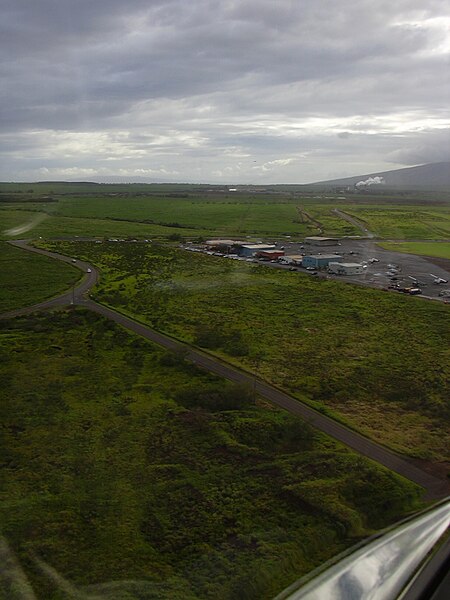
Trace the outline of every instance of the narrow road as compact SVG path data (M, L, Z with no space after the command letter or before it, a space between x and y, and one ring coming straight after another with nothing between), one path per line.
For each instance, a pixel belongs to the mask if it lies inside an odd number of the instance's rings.
M72 288L63 294L37 304L5 313L0 317L4 318L18 316L24 314L28 314L37 310L43 310L59 306L75 304L83 304L87 301L85 297L93 286L96 284L99 278L99 272L95 267L83 261L77 260L73 263L74 259L57 253L33 247L27 244L27 240L16 240L8 242L14 246L29 251L62 261L80 269L86 275Z
M48 301L1 315L2 318L28 314L38 310L45 310L73 303L93 311L113 321L131 331L170 350L182 350L188 359L200 367L234 382L252 386L258 394L282 408L304 419L310 424L356 451L427 489L425 499L438 499L447 496L450 490L448 482L437 478L418 468L406 459L308 406L275 387L240 369L155 330L124 315L110 308L95 302L88 297L88 292L98 279L98 272L93 265L78 260L74 264L83 271L91 270L87 277L70 292ZM71 263L73 259L65 256L31 247L25 241L13 242L17 247Z
M357 228L360 229L364 237L371 239L376 236L366 228L363 222L345 212L340 210L341 209L334 208L332 212L333 212L338 216L344 220L348 222Z

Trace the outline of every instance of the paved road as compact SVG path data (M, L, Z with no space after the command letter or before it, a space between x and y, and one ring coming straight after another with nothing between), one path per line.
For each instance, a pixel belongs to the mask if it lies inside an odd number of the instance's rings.
M67 293L48 301L4 314L2 317L15 316L74 303L85 307L113 321L135 333L170 350L183 350L186 354L186 358L200 367L232 381L253 386L256 392L271 402L304 419L310 424L356 451L420 485L426 489L425 499L437 499L447 496L450 491L448 482L437 478L418 468L402 457L304 404L273 386L252 375L191 347L130 318L110 308L99 304L88 298L88 292L98 279L98 272L94 266L78 260L75 265L86 273L88 268L92 271L89 276L74 288L74 292ZM72 264L72 258L28 246L25 241L13 242L18 247L64 261Z
M86 301L86 296L91 288L96 284L99 278L98 270L93 266L83 261L77 260L73 262L74 259L57 253L29 246L25 240L15 240L8 243L22 249L53 258L72 265L82 271L85 275L76 285L67 292L63 294L43 302L28 307L7 312L0 316L5 317L12 317L30 313L39 310L47 309L59 306L74 304L84 304ZM89 268L91 272L88 272Z

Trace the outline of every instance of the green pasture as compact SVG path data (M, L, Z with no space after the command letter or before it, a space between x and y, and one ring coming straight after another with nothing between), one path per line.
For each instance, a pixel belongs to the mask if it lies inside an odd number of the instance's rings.
M73 267L47 257L34 254L12 246L4 242L0 242L0 313L38 303L67 290L80 278L80 271Z
M22 224L31 224L28 235L48 238L66 236L107 236L114 237L127 236L148 237L178 235L188 237L236 236L240 237L281 236L285 234L300 237L309 234L318 234L319 230L313 226L297 222L297 213L294 204L265 205L253 204L204 203L173 200L168 205L166 199L117 200L92 199L89 203L86 199L62 201L56 208L53 204L42 206L36 204L12 206L8 204L0 208L1 236L7 239L9 229ZM20 237L24 234L18 233L9 237Z
M150 221L157 224L172 225L178 224L185 228L205 230L231 234L301 234L306 229L296 222L297 216L295 205L291 203L282 203L274 201L254 201L225 199L221 202L216 199L206 200L187 198L179 199L159 197L99 198L92 197L73 200L67 199L58 203L57 214L70 217L119 218L142 221Z
M347 212L364 222L371 231L378 237L386 239L415 240L450 239L450 207L422 206L360 206L350 205L342 208Z
M361 235L361 230L350 223L341 218L333 212L333 208L337 207L345 209L338 204L334 205L332 204L312 203L306 200L302 205L308 214L321 225L321 231L326 235L340 237Z
M439 258L450 259L450 242L384 242L379 244L382 247L388 250L392 250L397 252L408 253Z
M40 211L0 209L0 239L45 238L72 237L78 236L85 237L135 237L145 238L160 237L167 238L174 235L192 237L209 234L210 232L172 227L164 227L157 225L126 221L106 219L84 218L76 218L57 216Z
M450 351L447 306L328 280L316 280L309 276L150 244L121 244L57 243L50 246L62 252L92 261L101 268L101 281L95 292L97 299L148 323L153 327L206 349L254 372L321 410L328 411L374 439L402 453L438 461L448 459L448 425L450 414Z
M11 219L11 212L36 212L48 215L46 222L35 229L47 237L78 235L144 236L175 233L186 236L266 237L290 235L295 238L320 234L337 236L360 235L361 231L332 212L336 206L362 220L379 238L416 240L427 239L446 239L450 237L450 211L445 199L432 201L413 194L392 197L334 196L322 196L274 188L263 192L242 191L234 194L219 186L159 185L131 184L127 185L69 184L51 182L47 184L0 184L0 218Z
M2 467L0 514L3 535L40 599L61 600L62 589L70 589L72 597L157 598L161 600L268 600L301 576L343 549L419 507L419 488L343 447L300 420L255 398L251 390L228 383L187 363L181 355L168 353L88 311L70 310L0 322L0 354L2 434L0 452Z

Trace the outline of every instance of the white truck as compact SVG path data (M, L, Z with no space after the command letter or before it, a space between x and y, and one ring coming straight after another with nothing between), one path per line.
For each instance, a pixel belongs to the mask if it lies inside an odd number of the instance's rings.
M287 256L281 256L278 260L279 264L290 265L292 265L296 262L291 257Z

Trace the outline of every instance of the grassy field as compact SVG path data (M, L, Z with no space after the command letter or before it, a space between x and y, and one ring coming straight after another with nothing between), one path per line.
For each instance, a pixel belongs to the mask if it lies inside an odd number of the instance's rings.
M420 240L450 238L450 210L446 207L424 205L420 206L350 205L340 202L333 203L294 197L280 197L276 195L258 196L195 195L179 198L123 194L110 196L66 196L59 198L57 202L32 202L0 203L0 216L5 224L2 233L16 224L34 222L33 235L52 237L76 235L123 236L165 236L175 233L185 236L226 236L281 237L285 235L301 238L307 235L321 234L338 236L359 235L361 231L334 214L332 209L337 206L360 220L380 238Z
M60 600L63 594L38 566L36 557L87 594L111 598L157 598L161 600L264 600L272 597L297 578L352 543L418 507L418 487L355 454L316 431L306 423L253 397L251 390L229 384L185 362L183 357L165 351L82 309L0 322L2 397L0 405L2 423L0 515L3 533L12 551L16 553L40 598Z
M413 193L390 196L336 195L320 195L294 188L276 187L257 191L243 188L239 193L230 193L226 187L165 184L155 185L136 184L106 185L84 183L70 184L50 182L39 184L0 184L0 209L5 211L0 216L12 220L15 212L23 212L22 217L30 218L30 213L41 213L47 217L35 226L34 233L46 237L78 235L135 236L157 236L177 233L186 236L226 236L281 237L287 235L299 238L309 235L320 234L337 236L358 235L361 231L332 212L338 206L363 221L378 237L392 239L448 239L450 235L450 213L447 193L433 194L431 198Z
M209 236L216 235L233 236L254 235L259 236L266 235L281 236L285 235L300 236L321 233L312 221L300 219L296 203L267 198L250 199L242 198L238 201L231 199L178 199L159 197L128 197L124 196L110 198L98 197L64 198L52 203L3 203L0 207L4 212L0 213L4 219L22 211L22 215L29 218L37 218L36 213L46 215L42 223L37 225L35 234L47 237L54 237L60 235L71 235L76 230L79 235L154 235L169 234L176 232L186 236ZM347 224L329 214L329 221L334 234L343 226L347 231Z
M80 271L71 266L46 257L30 253L14 247L4 242L0 242L0 313L37 303L67 290L80 278Z
M431 240L450 239L450 211L449 206L438 207L434 206L383 206L353 206L341 207L347 212L355 216L366 224L369 230L375 233L377 237L388 239Z
M2 209L0 213L0 218L2 225L0 232L0 239L10 239L35 238L42 237L46 238L71 237L79 236L84 237L130 237L150 238L157 237L166 239L174 235L195 237L201 235L208 235L210 232L172 227L165 227L137 222L106 219L59 217L41 212L20 209L12 210Z
M256 235L289 235L300 236L324 233L331 235L354 235L361 232L333 213L334 205L314 202L303 198L272 194L249 195L241 194L237 197L230 194L190 195L184 199L157 196L151 197L131 197L125 196L110 198L89 197L80 199L65 199L51 208L58 214L74 217L115 218L124 218L142 221L151 220L160 224L178 224L189 228L231 235L251 234Z
M333 211L336 205L319 202L313 202L305 198L297 207L297 211L300 216L300 220L304 220L308 224L308 216L311 219L310 226L318 225L317 232L312 235L322 234L340 237L358 235L362 232L351 224L337 216Z
M332 281L316 280L307 276L155 245L141 244L119 244L59 243L52 246L63 252L90 260L101 267L101 281L94 295L101 301L138 317L156 328L213 352L252 371L322 410L330 411L364 433L399 452L439 462L448 460L448 424L450 415L448 307L411 297L404 297Z
M401 252L440 258L450 259L450 243L442 242L397 242L395 243L385 242L380 244L380 246L386 249Z

